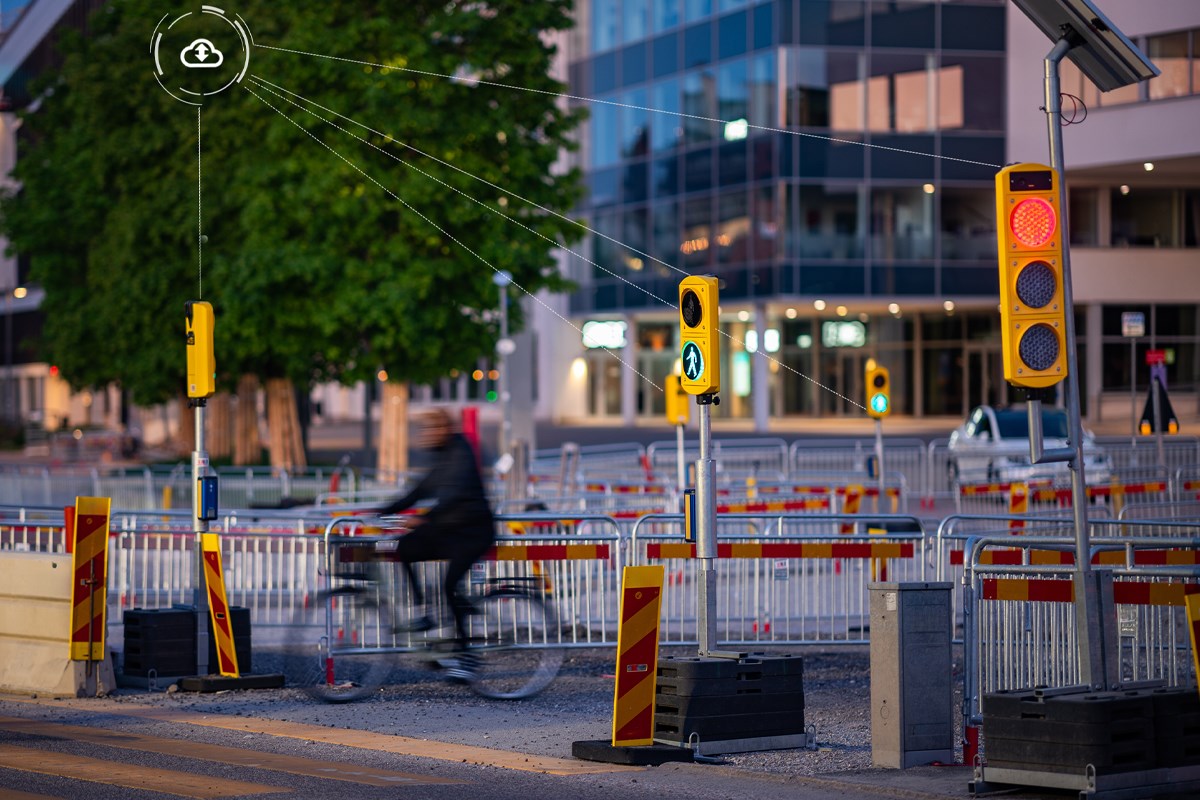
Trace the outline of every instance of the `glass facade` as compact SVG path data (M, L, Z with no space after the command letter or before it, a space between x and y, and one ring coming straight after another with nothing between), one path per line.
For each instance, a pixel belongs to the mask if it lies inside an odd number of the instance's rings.
M1003 2L910 0L598 0L591 5L591 54L575 65L576 93L613 102L595 106L580 155L593 191L579 211L620 244L594 237L590 253L602 268L577 263L572 312L579 317L625 315L639 331L652 326L653 337L639 336L638 368L654 380L670 369L678 343L668 317L680 271L720 277L729 395L716 414L749 417L747 361L759 333L741 314L764 313L770 415L858 415L864 360L873 356L892 366L894 407L898 413L957 416L976 404L1014 400L1003 377L996 292L993 174L1004 158L1005 26ZM1098 184L1095 180L1070 189L1071 244L1087 248L1176 249L1200 247L1200 191L1171 181L1142 185ZM1163 75L1140 86L1099 95L1068 63L1063 68L1064 89L1093 107L1165 100L1200 93L1200 30L1182 30L1137 38ZM1154 331L1135 346L1169 349L1173 388L1200 390L1200 336L1197 307L1158 304L1143 308ZM1075 310L1081 384L1087 387L1088 349L1102 369L1090 391L1111 394L1129 386L1129 343L1108 328L1121 309L1101 303L1102 330L1087 331L1088 309ZM621 414L620 392L608 384L623 377L596 362L593 414ZM658 400L638 389L637 413L658 414Z

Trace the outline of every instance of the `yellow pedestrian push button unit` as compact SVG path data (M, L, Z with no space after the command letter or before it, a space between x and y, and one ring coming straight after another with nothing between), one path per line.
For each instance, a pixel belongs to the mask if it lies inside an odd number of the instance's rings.
M188 301L185 306L186 320L187 388L188 398L206 398L215 393L214 311L211 304L203 301Z

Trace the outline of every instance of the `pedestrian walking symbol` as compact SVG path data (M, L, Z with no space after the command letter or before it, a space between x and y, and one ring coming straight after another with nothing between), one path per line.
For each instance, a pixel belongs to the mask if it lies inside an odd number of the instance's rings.
M702 350L694 341L686 341L683 347L681 355L683 373L687 380L698 381L704 376L705 366Z

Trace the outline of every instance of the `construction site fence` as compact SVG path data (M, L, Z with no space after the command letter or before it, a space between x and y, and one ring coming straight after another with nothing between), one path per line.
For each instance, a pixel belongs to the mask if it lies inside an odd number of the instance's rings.
M190 509L193 495L191 466L182 464L171 467L0 466L0 505L38 504L43 505L68 505L78 496L100 496L112 498L114 505L126 509ZM350 469L343 466L293 470L284 470L265 467L223 467L213 470L218 477L219 505L228 508L270 507L313 503L323 494L342 492L351 496L360 491L395 490L398 484L393 476L382 477L373 470Z
M983 536L969 539L966 549L966 571L963 583L965 657L963 705L964 726L977 728L983 719L982 696L1001 690L1075 686L1081 683L1074 585L1073 538L1044 536L1028 537ZM1097 544L1091 550L1098 583L1100 626L1106 631L1104 659L1110 667L1108 676L1093 676L1093 684L1110 688L1150 682L1174 687L1195 682L1184 596L1199 589L1200 571L1196 558L1200 542L1194 525L1192 537L1131 537ZM1022 555L1012 559L1014 549Z

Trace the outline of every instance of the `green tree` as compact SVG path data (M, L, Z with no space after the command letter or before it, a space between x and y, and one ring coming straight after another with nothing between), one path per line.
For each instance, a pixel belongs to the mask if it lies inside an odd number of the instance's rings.
M335 2L308 0L284 4L250 0L236 9L249 24L255 43L246 80L207 102L199 113L203 158L203 297L217 309L217 356L224 387L244 373L296 381L369 379L380 366L402 381L428 382L492 352L497 334L492 268L509 271L528 292L566 288L551 259L552 242L568 242L576 227L473 179L469 173L554 211L568 211L579 195L578 175L550 170L581 116L555 104L562 85L547 76L553 51L544 34L569 27L570 0ZM96 15L89 36L63 39L63 66L43 84L41 102L23 117L21 156L14 175L22 188L0 200L0 223L14 250L32 257L32 277L47 289L44 353L77 388L118 381L140 405L175 398L183 387L182 303L200 294L197 250L197 110L170 97L155 80L147 46L164 7L150 0L115 0ZM538 91L531 92L407 71L468 76ZM416 153L412 147L453 165L462 173Z

